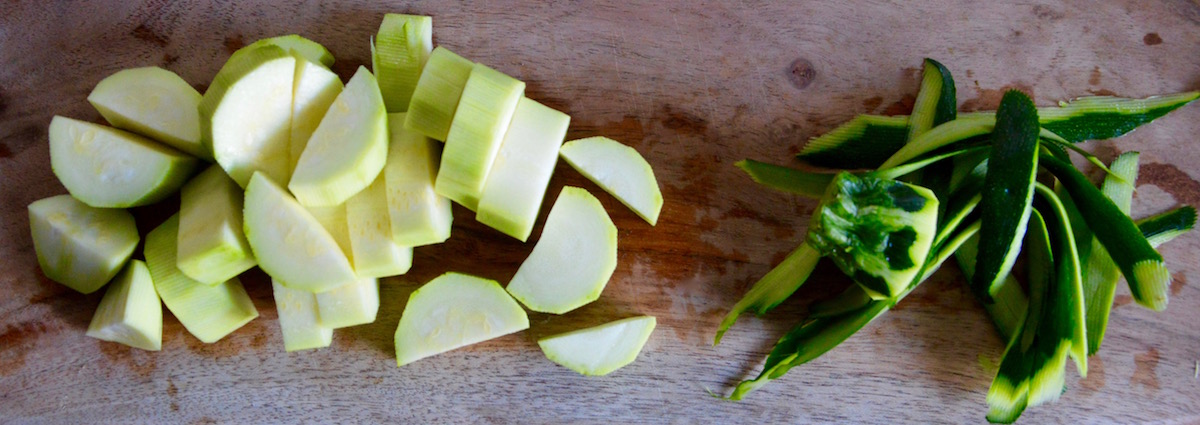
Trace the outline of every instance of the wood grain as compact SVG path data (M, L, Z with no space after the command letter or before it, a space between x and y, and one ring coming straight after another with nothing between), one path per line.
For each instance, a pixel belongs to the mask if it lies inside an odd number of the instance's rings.
M409 2L214 2L153 0L121 2L6 2L0 17L0 296L0 422L127 423L367 422L438 423L570 423L983 422L985 394L1003 347L982 310L971 297L954 269L944 270L895 309L828 354L736 404L708 397L751 375L773 342L802 314L804 305L846 283L834 269L822 269L795 298L762 319L743 318L717 348L709 343L720 317L745 289L802 239L813 203L756 187L731 165L742 157L786 163L806 140L859 113L907 113L917 89L920 58L933 56L954 71L963 109L994 108L1004 88L1021 87L1042 104L1089 94L1146 95L1200 89L1200 6L1188 1L966 2L953 0L820 2ZM337 332L332 349L284 354L268 282L259 271L244 279L262 317L220 342L202 345L167 314L162 352L149 353L83 336L100 294L84 296L49 281L38 271L28 231L26 204L64 191L49 169L46 129L53 114L100 121L84 97L100 79L122 68L158 64L203 90L232 50L262 37L296 32L325 44L338 58L334 68L344 79L369 59L368 41L385 11L434 15L435 42L528 82L528 95L573 116L569 138L606 135L634 146L654 165L667 202L654 229L567 167L559 165L550 190L578 184L598 195L620 229L618 269L600 301L564 316L533 314L531 330L397 368L391 339L407 296L419 284L449 269L507 281L531 249L487 228L456 206L454 237L444 245L418 249L411 274L385 281L378 322ZM1084 380L1072 376L1059 403L1028 410L1022 422L1200 422L1200 382L1193 377L1200 351L1199 237L1191 233L1161 249L1176 278L1168 311L1157 314L1135 306L1121 286L1104 346ZM1140 150L1145 164L1133 213L1141 216L1200 198L1196 135L1200 133L1200 109L1192 105L1119 140L1084 144L1106 160L1125 150ZM660 325L637 362L605 378L583 378L544 359L535 344L536 337L638 314L657 315ZM177 208L178 198L135 211L144 232Z

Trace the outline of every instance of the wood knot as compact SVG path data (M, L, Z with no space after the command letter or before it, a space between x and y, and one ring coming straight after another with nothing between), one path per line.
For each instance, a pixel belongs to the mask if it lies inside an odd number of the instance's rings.
M796 88L801 89L807 88L813 81L816 77L817 73L811 62L804 58L800 58L793 61L788 70L788 75L789 79Z

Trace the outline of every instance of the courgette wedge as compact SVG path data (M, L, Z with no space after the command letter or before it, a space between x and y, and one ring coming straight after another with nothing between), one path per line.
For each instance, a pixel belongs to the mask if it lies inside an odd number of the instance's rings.
M1037 112L1029 97L1018 91L1009 91L1003 96L997 115L995 130L992 134L992 148L979 206L981 217L980 241L975 273L972 278L971 287L976 296L986 303L992 303L992 295L1011 269L1021 248L1021 242L1030 214L1038 160L1038 132Z
M1039 163L1057 177L1078 207L1079 211L1098 241L1104 246L1128 282L1134 299L1138 303L1153 310L1160 311L1167 307L1171 277L1162 257L1149 243L1131 219L1127 216L1077 169L1069 163L1052 156L1044 156Z
M1139 99L1102 96L1083 97L1067 102L1060 102L1059 106L1038 108L1039 120L1044 127L1072 143L1115 138L1131 131L1197 99L1200 92L1187 92ZM834 168L875 168L904 145L909 132L909 117L862 114L834 129L809 141L796 157L814 166ZM965 119L992 116L994 112L960 113L957 119Z

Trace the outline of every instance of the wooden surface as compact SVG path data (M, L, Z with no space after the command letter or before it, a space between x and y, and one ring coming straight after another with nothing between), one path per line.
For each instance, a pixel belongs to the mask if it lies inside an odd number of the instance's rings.
M737 404L709 397L753 373L773 342L798 319L808 301L830 294L846 281L835 270L822 268L797 297L763 319L743 318L717 348L710 345L718 320L750 284L799 243L814 203L756 187L731 165L745 157L787 164L804 141L859 113L907 113L917 90L920 59L933 56L954 71L962 108L994 108L1004 87L1020 87L1045 104L1076 96L1106 93L1137 97L1200 88L1200 5L1186 1L984 2L933 0L918 2L615 2L613 6L584 2L418 2L387 5L366 1L189 2L6 2L0 17L0 356L0 422L130 423L371 422L613 423L983 422L986 392L1003 347L987 318L950 266L845 344ZM412 273L383 283L383 304L375 324L337 331L330 349L284 354L268 281L257 270L244 280L262 316L218 343L203 345L166 314L162 352L149 353L83 336L101 293L83 296L47 280L36 267L25 205L64 191L49 169L46 129L53 114L100 121L84 97L100 79L124 67L158 65L176 72L202 91L232 50L262 37L296 32L325 44L338 58L334 68L344 79L369 59L368 41L386 11L434 15L435 42L528 82L527 95L572 115L570 138L605 134L636 147L654 167L667 202L654 229L563 164L557 168L549 199L565 184L585 186L603 201L621 232L618 268L600 301L563 316L531 314L531 330L396 368L391 338L408 294L418 285L450 269L507 281L531 249L481 225L456 206L454 235L447 244L418 249ZM1123 284L1101 354L1091 359L1089 378L1068 377L1068 390L1058 403L1029 410L1022 423L1200 421L1200 381L1194 377L1200 360L1200 236L1190 234L1161 248L1176 278L1168 311L1156 314L1133 305ZM1182 203L1200 204L1199 107L1192 105L1117 141L1084 144L1107 161L1121 150L1140 150L1144 164L1133 211L1142 216ZM638 314L657 315L659 326L636 363L604 378L583 378L544 359L535 343L536 337ZM177 202L136 210L143 232L170 214Z

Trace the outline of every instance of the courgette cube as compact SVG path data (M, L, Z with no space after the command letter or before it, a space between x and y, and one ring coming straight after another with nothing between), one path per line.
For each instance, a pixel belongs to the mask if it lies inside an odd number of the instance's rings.
M243 231L242 215L244 195L242 189L216 164L192 179L181 191L181 206L179 216L177 267L190 278L211 285L223 282L249 269L257 264Z
M320 319L319 323L323 326L331 328L340 328L371 323L375 321L380 302L378 278L364 278L331 290L316 294L316 303Z
M564 140L570 119L567 115L527 98L522 98L518 103L508 130L504 137L481 196L476 217L478 221L524 242L531 233L557 161L559 149Z
M333 328L322 324L319 315L316 294L302 290L289 288L276 280L272 279L273 296L278 314L278 322L280 326L286 352L328 347L332 342Z
M296 58L285 50L273 44L254 48L244 48L234 53L213 79L200 104L202 140L212 151L215 159L240 186L245 187L255 172L262 172L275 181L287 181L290 169L290 138Z
M212 154L201 141L199 106L202 97L200 93L175 73L158 67L143 67L122 70L107 77L97 84L87 99L113 127L133 132L156 140L196 157L211 160Z
M646 221L653 226L657 221L663 202L662 195L652 169L648 162L633 148L605 137L591 137L565 143L560 151L560 155L575 169L612 195Z
M391 228L391 221L387 198L386 178L382 173L371 185L348 200L345 207L348 238L351 246L351 257L355 272L360 277L382 277L400 275L405 273L411 268L413 251L412 247L401 245L395 242Z
M539 346L548 359L585 376L601 376L606 375L631 363L636 359L655 328L656 318L649 316L639 316L616 321L597 326L542 338L537 341Z
M199 340L205 343L215 342L236 330L259 315L243 286L236 277L216 285L208 285L189 278L177 268L177 240L179 228L179 215L175 214L147 235L144 250L147 265L156 290L164 303L186 329Z
M398 367L424 358L469 345L524 330L530 326L526 313L495 281L452 272L434 279L412 293L403 313L395 334L395 341Z
M565 186L549 213L540 238L528 258L523 262L507 287L508 292L528 308L538 312L562 314L597 300L615 270L617 254L617 230L599 201L584 189Z
M372 45L372 69L379 80L379 86L388 112L395 113L407 111L423 69L430 56L433 47L432 38L432 17L389 13L384 16Z
M66 194L35 201L28 206L29 219L34 247L41 270L49 278L84 294L94 292L112 279L130 258L140 239L133 216L125 210L93 208Z
M386 113L375 77L364 67L359 67L356 73L330 106L302 152L288 187L303 206L331 206L341 204L371 183L382 170L387 159L388 137Z
M332 103L343 90L344 86L338 76L328 69L308 60L297 58L294 79L291 126L289 138L289 163L288 175L289 179L312 135L315 131Z
M441 144L420 134L404 129L406 114L389 114L390 137L389 156L384 172L392 238L398 245L415 247L444 242L450 237L453 218L449 199L437 194L433 188L440 161Z
M476 212L489 173L499 150L500 145L512 119L517 104L523 95L525 83L486 66L476 63L464 88L448 133L435 184L436 192Z
M290 288L319 292L332 289L357 279L349 261L335 239L310 212L305 209L284 189L261 173L256 173L245 191L244 212L244 232L261 269Z
M449 132L465 87L473 68L474 63L452 52L444 47L439 47L433 49L422 71L409 103L404 123L404 128L436 140L445 141Z
M161 349L163 319L161 301L155 289L148 269L145 263L139 260L134 260L129 262L123 271L108 287L86 332L87 336L107 341L119 343L144 350L157 351Z
M937 224L938 199L927 189L902 182L842 172L835 178L813 216L806 240L823 255L832 259L837 266L876 299L896 297L909 286L918 275L930 251Z
M185 183L199 164L198 160L174 149L125 131L55 115L48 132L52 170L73 197L92 207L103 208L126 208L152 204L174 193Z

